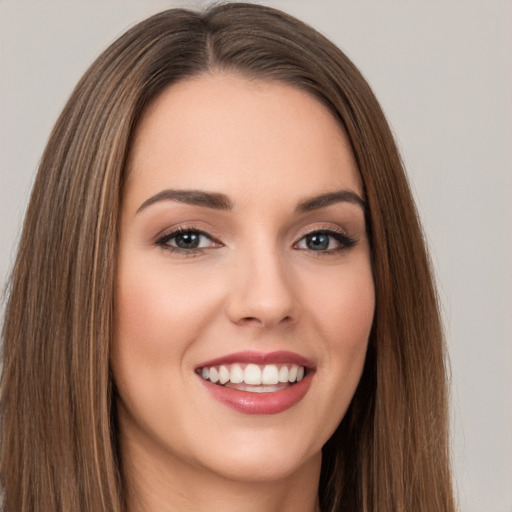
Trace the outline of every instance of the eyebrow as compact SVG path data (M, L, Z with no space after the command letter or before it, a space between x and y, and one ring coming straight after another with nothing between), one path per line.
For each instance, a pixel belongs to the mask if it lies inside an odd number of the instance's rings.
M340 190L323 194L322 194L300 201L296 208L296 213L304 213L327 207L333 204L341 202L347 202L361 206L361 207L366 214L367 208L367 202L357 194L349 190Z
M158 202L165 201L175 201L187 204L219 210L233 210L233 203L229 197L221 193L208 192L197 190L180 190L166 189L149 198L138 208L137 213ZM367 209L367 203L357 194L349 190L340 190L311 197L300 201L295 209L296 213L305 213L326 207L341 202L347 202L361 206L365 213Z
M137 213L138 213L153 204L162 201L168 201L170 200L197 206L209 208L217 210L230 210L234 207L231 201L226 195L219 193L215 193L196 190L178 190L166 189L149 198L138 208Z

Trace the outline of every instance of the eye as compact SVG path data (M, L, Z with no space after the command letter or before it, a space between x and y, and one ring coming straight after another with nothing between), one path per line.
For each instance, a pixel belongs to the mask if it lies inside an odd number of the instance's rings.
M221 247L220 243L216 241L206 233L200 230L192 228L180 228L161 237L156 241L156 245L161 247L167 250L188 253L192 253L200 251L204 249L215 247Z
M308 250L310 251L331 253L341 251L349 248L355 245L356 241L347 235L333 230L317 230L309 233L302 237L295 245L296 249Z

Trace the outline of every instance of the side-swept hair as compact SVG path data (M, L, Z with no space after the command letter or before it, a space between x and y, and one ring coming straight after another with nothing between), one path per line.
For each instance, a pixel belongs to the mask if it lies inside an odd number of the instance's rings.
M148 103L170 84L205 73L223 70L263 80L284 82L312 94L332 111L349 139L362 179L368 204L367 218L376 295L376 310L364 372L354 398L340 426L324 447L319 494L323 512L454 512L449 468L445 356L436 295L421 229L397 148L380 106L361 74L343 53L315 30L278 10L256 5L231 3L214 6L202 13L173 8L147 19L124 34L99 57L77 85L54 128L40 164L10 282L3 330L4 366L1 384L1 442L0 475L5 512L123 512L126 508L120 465L113 384L109 371L109 353L113 330L118 220L126 160L135 126Z

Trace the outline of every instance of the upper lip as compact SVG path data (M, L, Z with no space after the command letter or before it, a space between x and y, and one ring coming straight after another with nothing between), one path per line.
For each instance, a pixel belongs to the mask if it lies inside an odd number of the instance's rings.
M237 363L251 363L261 365L285 363L290 363L299 365L309 369L313 369L314 365L311 360L299 354L288 351L277 351L265 353L250 350L230 354L206 361L196 366L196 370L202 368Z

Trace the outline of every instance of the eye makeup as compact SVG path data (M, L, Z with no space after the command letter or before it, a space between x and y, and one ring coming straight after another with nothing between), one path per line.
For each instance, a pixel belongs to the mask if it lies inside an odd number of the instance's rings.
M161 236L155 242L155 246L159 247L171 253L176 253L188 256L197 255L203 253L208 250L220 248L225 245L204 230L193 226L180 226ZM304 251L315 253L315 256L324 256L336 254L350 249L357 244L357 240L344 232L330 227L323 227L310 230L303 234L291 245L294 250Z
M202 253L204 250L222 247L222 243L214 239L212 236L202 229L197 228L193 226L179 227L161 236L155 241L155 245L171 253L179 253L190 256Z

